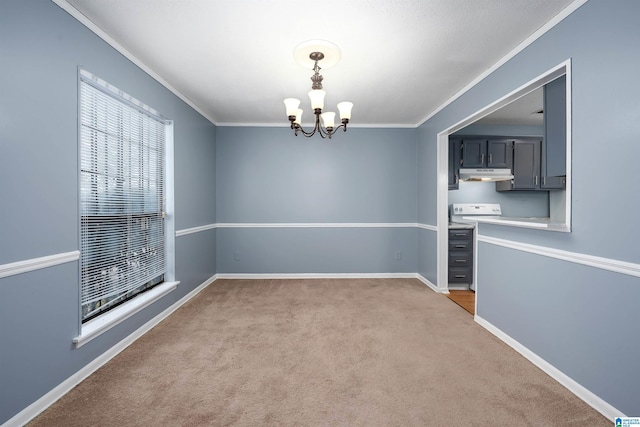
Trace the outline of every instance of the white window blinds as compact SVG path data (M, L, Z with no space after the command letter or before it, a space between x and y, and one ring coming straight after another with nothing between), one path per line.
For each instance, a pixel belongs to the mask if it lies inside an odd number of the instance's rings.
M165 121L152 110L85 71L80 72L80 202L81 230L80 235L81 301L83 322L164 280L166 267L164 214L165 210L164 172L165 158Z

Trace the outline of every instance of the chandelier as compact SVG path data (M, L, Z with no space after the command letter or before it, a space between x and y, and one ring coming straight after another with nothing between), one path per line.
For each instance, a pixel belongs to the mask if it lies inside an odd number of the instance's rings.
M335 127L335 112L322 112L324 105L324 100L326 93L322 88L322 82L323 78L320 74L321 67L317 64L325 58L325 53L319 49L321 48L331 55L331 66L335 63L340 54L337 46L325 41L317 40L313 40L302 44L296 48L296 57L309 51L308 58L314 64L313 68L314 74L311 78L312 82L311 90L308 93L315 118L314 126L312 130L308 131L302 128L301 121L303 110L299 108L300 100L295 98L288 98L284 100L287 116L291 124L291 128L296 136L300 133L306 137L311 137L317 133L323 138L331 138L333 134L341 128L346 132L349 121L351 117L351 112L353 104L350 102L341 102L336 105L339 111L341 124Z

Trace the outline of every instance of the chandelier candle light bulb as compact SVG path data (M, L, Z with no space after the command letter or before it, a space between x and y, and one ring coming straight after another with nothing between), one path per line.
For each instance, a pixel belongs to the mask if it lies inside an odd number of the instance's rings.
M334 133L341 127L346 132L348 124L351 118L351 111L354 103L349 102L342 102L337 105L339 112L341 123L339 126L335 127L335 112L322 112L324 105L324 100L326 93L322 88L322 83L323 77L319 73L321 69L317 63L326 57L322 51L314 51L309 54L309 58L314 64L313 70L315 74L311 77L312 83L312 89L308 93L315 118L314 128L310 131L305 131L302 127L301 122L301 118L303 111L299 108L300 100L295 98L290 98L284 99L287 116L296 137L300 131L306 137L310 137L317 133L323 138L331 138Z

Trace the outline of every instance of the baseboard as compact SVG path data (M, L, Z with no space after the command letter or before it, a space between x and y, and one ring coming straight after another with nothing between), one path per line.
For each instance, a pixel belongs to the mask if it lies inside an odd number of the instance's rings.
M419 273L416 273L414 277L416 278L426 285L432 290L437 293L447 294L449 293L448 288L441 288L434 284Z
M269 273L265 274L259 273L221 273L217 275L218 279L300 279L340 279L347 278L351 279L364 278L417 278L416 273Z
M481 326L490 332L502 341L511 347L532 363L543 371L605 417L610 420L620 417L625 417L624 414L565 374L520 343L492 324L476 314L473 319Z
M23 426L49 407L85 379L121 352L188 301L216 280L218 277L214 275L176 302L105 352L36 401L7 421L0 427L14 427Z
M347 278L351 279L366 278L414 278L419 280L435 292L440 293L448 293L447 289L440 288L418 273L272 273L268 274L226 273L221 273L217 275L218 279L305 279L340 279Z

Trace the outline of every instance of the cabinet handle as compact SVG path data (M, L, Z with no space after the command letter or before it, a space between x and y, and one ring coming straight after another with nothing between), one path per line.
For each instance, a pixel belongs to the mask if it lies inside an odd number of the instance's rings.
M481 154L481 159L480 163L484 164L484 159L485 155L483 154Z
M534 176L534 186L537 186L538 180L538 176Z
M454 233L455 236L466 236L466 233Z
M546 185L546 177L543 177L542 180L542 184L543 186Z
M456 259L455 262L458 263L466 263L466 260L462 259Z
M455 245L455 248L466 248L466 245Z
M465 275L455 275L455 278L464 278L467 276Z
M492 154L489 154L488 159L488 164L491 164L492 162Z

